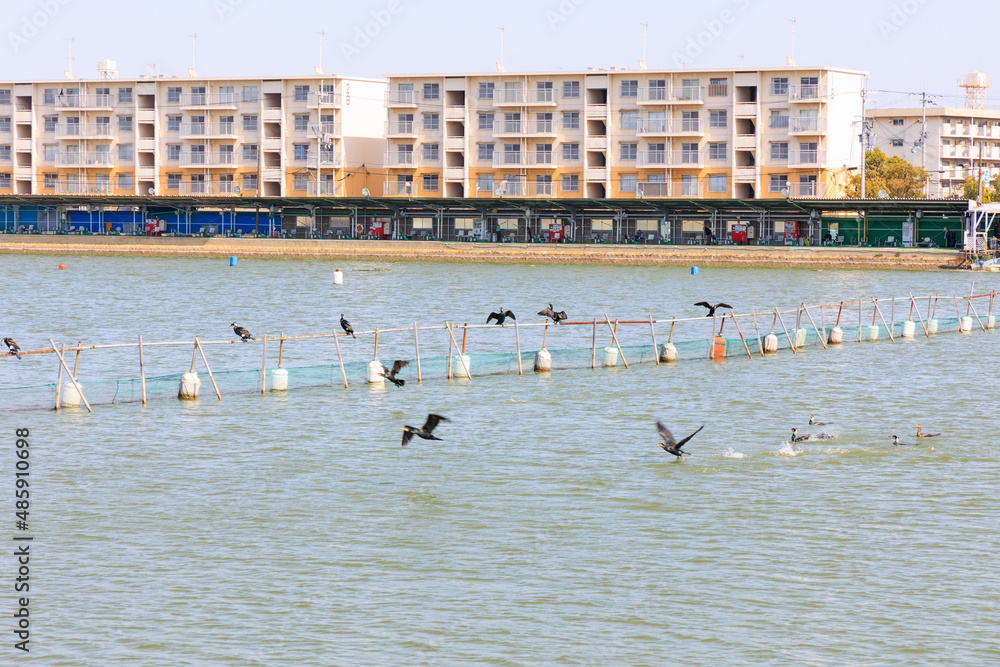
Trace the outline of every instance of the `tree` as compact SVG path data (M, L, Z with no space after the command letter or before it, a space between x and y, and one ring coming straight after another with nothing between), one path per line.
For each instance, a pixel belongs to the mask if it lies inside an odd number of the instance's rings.
M983 183L982 190L982 204L1000 201L1000 175L996 175L991 181ZM977 180L973 177L968 177L964 183L964 197L969 200L976 201L979 195L979 186Z
M911 164L901 157L887 157L881 149L876 148L866 154L866 197L874 198L880 190L885 190L889 198L921 198L925 196L923 190L928 176L926 171ZM856 174L850 178L844 195L849 198L860 198L861 174Z

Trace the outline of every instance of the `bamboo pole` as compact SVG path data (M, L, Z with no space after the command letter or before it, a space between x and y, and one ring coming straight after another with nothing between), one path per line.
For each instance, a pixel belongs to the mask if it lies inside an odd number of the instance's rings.
M986 332L986 328L979 316L975 308L971 298L969 300L969 305L972 311L975 316L977 321L980 325L983 332Z
M919 307L917 307L915 303L915 299L911 292L910 296L911 300L911 307L910 316L912 320L912 312L916 311L919 320L925 333L925 337L929 338L930 336L929 331L920 312Z
M756 335L760 353L763 358L764 355L764 351L760 334L758 322L757 322L755 310L752 311L752 315L756 333Z
M89 412L92 413L93 411L83 392L82 387L79 383L76 378L71 375L68 365L66 363L64 355L57 350L54 342L51 338L48 339L59 359L62 366L70 377L70 379L76 389L80 395Z
M283 360L283 350L285 339L284 331L282 331L281 336L279 342L279 354L278 367L281 368Z
M547 337L548 323L546 322L543 333L543 341L542 350L546 349L547 343Z
M799 305L801 306L797 308L796 329L796 333L800 327L801 328L802 305Z
M593 371L596 367L596 317L593 321L592 346L592 369Z
M613 328L609 319L607 313L605 313L606 322L612 334L613 342L617 347L620 355L624 364L627 370L629 367L627 361L625 358L623 351L617 339L616 333L616 329L618 321L616 318L615 324L615 328Z
M894 337L893 332L891 327L889 327L878 305L878 300L872 297L873 302L875 311L877 315L881 320L886 328L891 341L894 342Z
M222 397L214 378L213 374L206 356L197 336L196 337L196 348L200 353L209 375L219 401L221 401Z
M675 316L672 320L671 324L671 328L668 340L669 343L672 343L672 339L674 332L675 325L677 320Z
M266 394L266 364L267 354L266 345L267 339L265 335L262 346L262 363L261 386L261 394L262 396Z
M198 343L196 338L193 349L193 353L191 365L189 372L194 372L197 358L198 350Z
M519 336L519 326L517 320L514 320L515 326L515 335L517 351L518 374L523 376L522 360L522 356L520 343Z
M714 348L715 338L717 334L716 332L719 331L716 325L717 323L717 316L713 315L712 318L712 333L709 339L708 358L709 360L713 359Z
M57 374L56 393L54 411L59 412L61 405L61 387L62 383L61 380L63 368L61 364L57 364ZM65 344L63 344L63 356L65 353Z
M821 318L820 326L822 330L823 338L826 341L828 337L827 332L825 324L825 307L819 305L820 313L820 320Z
M374 332L374 341L373 356L373 360L378 360L378 344L379 330L376 325Z
M468 329L468 325L466 322L463 326L463 340L461 350L461 352L464 356L466 349L466 342Z
M814 329L822 344L824 349L828 349L828 345L825 339L825 337L821 336L819 331L816 325L814 320L811 315L808 308L805 308L805 312Z
M894 315L895 307L895 300L896 300L894 296L892 296L891 299L891 306L890 321L893 325L894 327L895 319Z
M858 303L859 309L858 332L857 330L858 338L858 343L861 343L862 337L862 324L863 320L862 316L863 310L863 305L860 297Z
M995 290L992 290L990 295L989 310L987 315L990 316L993 314L993 310L995 295L996 294Z
M336 332L334 332L333 339L334 340L338 356L339 364L344 384L344 388L347 389L348 387L348 382L345 369L340 346L339 347L339 342L338 337Z
M447 377L448 381L452 379L452 343L449 339L448 344L448 356ZM449 329L449 324L447 321L445 324L445 329Z
M75 357L74 374L74 379L78 374L78 369L80 360L82 341L78 341L77 349Z
M468 364L466 364L464 357L464 338L463 341L463 349L459 356L460 361L468 380L471 380L471 375ZM456 350L458 347L457 341L455 338L453 331L453 327L449 324L448 330L451 337L452 343L454 343Z
M778 310L776 306L775 308L776 320L782 324L782 328L785 335L794 354L798 353L797 352L794 345L792 340L789 335L787 329L784 324L783 320L778 314Z
M649 321L654 355L654 359L657 366L660 365L658 349L657 348L655 332L652 315L649 315Z
M959 306L957 298L957 294L953 293L953 297L956 310L956 315L959 321L959 330L961 330L961 318Z
M421 369L419 345L418 334L418 330L416 322L414 322L413 331L414 335L415 353L416 362L417 368L417 378L418 384L422 382L422 376Z
M841 302L838 310L838 314L836 322L835 327L839 326L844 304L845 303Z
M144 360L142 334L138 334L138 339L139 361L140 367L141 397L142 405L146 405L147 399L146 385L144 367Z
M749 347L743 335L737 319L734 314L730 313L730 315L733 319L735 325L737 329L739 335L743 343L749 359L753 359L752 355L749 349Z
M935 293L934 298L933 308L930 319L934 319L936 316L936 308L938 300L938 295L936 294ZM930 307L930 297L928 297L929 303L929 309Z

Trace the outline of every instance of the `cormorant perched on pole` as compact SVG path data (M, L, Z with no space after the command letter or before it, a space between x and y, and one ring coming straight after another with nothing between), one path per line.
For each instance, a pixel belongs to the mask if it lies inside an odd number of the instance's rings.
M692 433L678 442L674 438L668 428L658 421L657 428L663 443L658 443L665 451L674 455L679 458L689 453L683 451L682 448L690 439L704 428L704 424Z
M15 355L17 359L21 359L20 350L18 345L12 338L8 337L4 337L2 341L8 348L10 353Z
M230 325L232 327L235 334L241 337L243 343L254 338L253 337L248 330L241 326L238 326L235 322Z
M341 313L340 324L344 331L349 334L356 339L353 328L349 322L345 319L344 314Z
M405 380L396 377L396 375L400 370L408 365L408 362L403 360L396 360L393 364L391 370L384 365L382 365L383 373L381 373L382 377L389 380L398 387L403 387L405 384Z
M568 319L568 317L565 311L561 311L557 312L553 310L553 305L549 302L548 307L538 312L537 314L550 319L556 324L558 324L562 321Z
M414 435L426 440L442 440L431 433L441 421L451 421L447 418L436 414L428 414L427 418L423 426L419 428L412 427L407 425L402 428L404 432L402 439L402 446L406 446Z
M701 301L694 304L696 306L702 306L708 309L709 311L705 317L714 317L716 308L727 308L732 310L732 306L728 304L724 303L718 303L714 305L714 306L705 301Z
M513 313L509 310L504 311L501 306L499 312L491 312L487 319L487 324L488 324L495 319L497 325L503 326L505 319L509 317L510 319L517 320Z

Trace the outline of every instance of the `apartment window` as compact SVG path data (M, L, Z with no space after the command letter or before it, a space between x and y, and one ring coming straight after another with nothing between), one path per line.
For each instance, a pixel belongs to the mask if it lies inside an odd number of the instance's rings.
M43 146L43 160L50 162L56 160L58 148L58 144L47 144Z
M478 130L487 130L492 131L494 128L494 113L478 113Z
M562 88L562 97L565 99L576 99L580 98L580 81L564 81Z
M117 188L121 190L132 190L134 186L133 185L133 174L129 173L119 173L117 179Z
M181 100L182 91L182 87L168 87L167 90L167 100L166 100L168 104L180 104Z
M435 161L440 159L440 145L437 143L427 143L422 145L423 159L427 161Z
M243 174L242 179L242 190L247 191L254 191L258 190L258 178L256 174Z
M176 161L180 160L181 153L182 147L180 144L168 144L167 146L166 159L169 161Z
M638 95L638 80L625 80L621 82L621 98L636 98Z
M548 112L546 113L536 113L536 131L542 133L551 133L553 129L552 117L553 118L552 113Z
M133 104L133 89L130 87L120 87L118 90L118 104Z
M699 196L700 192L696 175L682 175L680 180L681 188L681 196Z
M398 128L398 134L413 134L413 114L398 114L397 118Z
M708 176L708 191L715 193L723 193L727 191L727 176L723 174L712 174Z
M336 164L337 157L337 153L333 145L334 144L323 144L320 148L320 159L323 164Z
M520 144L504 144L504 164L522 164L521 155L521 148Z
M0 89L0 104L4 104L7 105L11 104L11 89Z
M0 161L11 161L12 157L11 145L0 145Z
M11 174L7 173L0 173L0 189L11 189Z
M232 86L219 86L219 104L230 105L235 104L235 88Z
M478 143L478 159L481 161L485 161L492 162L494 157L495 144L491 143Z
M660 79L658 80L649 80L648 99L651 101L661 101L666 99L666 79Z
M294 95L293 100L296 102L307 102L310 87L307 85L295 85L294 90Z
M258 102L259 98L258 87L256 86L243 86L242 91L242 102Z
M190 145L190 151L189 155L191 164L206 164L206 145Z
M818 142L799 142L800 163L809 164L818 163Z
M502 101L505 102L516 102L514 103L524 102L524 93L521 82L517 81L511 82L504 82L504 95Z
M770 142L770 160L782 161L788 159L788 151L789 147L788 142Z
M71 117L66 119L66 126L65 131L67 135L72 136L80 136L80 117Z
M787 128L789 125L789 115L787 109L775 109L770 111L769 122L769 128Z
M45 116L43 119L43 128L44 132L49 133L55 133L58 121L58 116Z
M224 144L219 146L218 153L219 164L229 165L234 164L233 153L234 145L230 144Z
M521 133L521 114L516 112L512 113L504 113L504 133Z
M304 132L308 130L310 115L308 114L293 114L294 131L299 132Z
M118 144L118 160L125 162L129 162L133 160L134 152L132 144Z
M709 142L708 145L709 160L727 160L727 142Z
M698 143L681 143L681 164L697 164L699 161L699 152Z
M563 130L576 130L580 129L580 112L564 112L562 115Z
M647 146L647 160L649 164L666 164L666 148L665 143L649 143Z
M620 116L620 123L621 129L637 129L638 125L638 111L623 111Z
M96 88L95 91L96 101L99 106L110 106L110 88L104 87Z
M637 143L620 143L620 159L624 161L633 161L637 159Z
M58 179L58 174L46 173L44 176L44 183L43 187L46 189L55 189L57 186L59 178Z
M98 134L105 135L110 135L110 117L106 116L100 116L95 119L96 130Z
M542 144L537 144L535 148L535 154L536 164L552 164L552 143L544 143Z
M901 139L896 138L891 140L891 146L894 147L902 147L904 143L902 139Z
M178 115L167 115L167 132L179 132L181 126L182 116Z
M575 174L564 174L562 178L562 190L565 192L579 192L579 176Z
M308 189L309 179L309 174L295 174L293 181L293 189L296 190L303 191Z
M494 189L494 176L491 174L478 174L477 178L476 189L478 191L483 191L492 192Z
M294 144L294 160L299 161L303 161L308 160L309 154L309 144Z
M98 145L95 150L95 160L96 164L106 165L110 163L110 145Z
M769 190L772 193L779 193L788 186L787 175L772 174L770 177Z
M182 174L167 174L167 190L171 190L176 191L180 189Z
M259 150L257 144L242 144L242 160L248 162L258 162Z
M701 98L700 91L700 79L682 79L681 91L679 98L681 100L697 100Z
M812 196L817 196L817 175L801 175L799 178L799 197Z
M7 133L11 132L11 117L0 117L0 132Z
M118 130L121 132L133 132L133 116L118 116Z
M635 192L637 188L637 175L633 174L621 174L620 179L619 188L620 192Z
M438 113L425 113L422 115L423 127L424 131L436 131L440 129L440 117Z
M437 83L425 83L423 87L423 100L436 100L440 99L440 85Z
M708 96L713 97L724 96L728 96L728 80L724 78L710 78L709 81L708 92Z
M550 102L554 101L554 91L552 82L536 82L536 102Z
M774 77L771 79L770 90L771 95L780 96L784 96L788 95L789 87L789 81L788 77Z
M480 82L478 86L478 99L483 100L494 100L495 84L491 82Z
M54 105L56 101L57 90L53 88L48 88L43 90L43 105Z
M413 144L401 144L397 146L397 159L399 164L413 164Z
M233 193L234 177L232 174L223 174L218 177L219 187L219 193Z
M800 98L805 99L811 99L818 98L819 94L819 81L818 77L801 77L800 81L801 87L800 94Z
M904 119L900 118L896 118L892 119L892 125L895 126L903 126L904 124Z
M439 174L423 174L422 187L423 191L435 192L439 190Z
M234 116L219 116L219 132L222 134L232 134L233 132Z
M562 143L562 159L566 161L575 161L580 159L580 147L579 143Z
M709 128L727 128L728 124L728 110L709 110Z
M682 131L689 132L696 132L700 131L699 115L699 111L682 111Z

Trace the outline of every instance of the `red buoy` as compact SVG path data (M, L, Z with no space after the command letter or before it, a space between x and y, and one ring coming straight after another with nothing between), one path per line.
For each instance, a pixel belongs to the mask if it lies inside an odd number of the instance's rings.
M65 270L66 268L65 264L59 264L58 268L60 269L58 270Z

